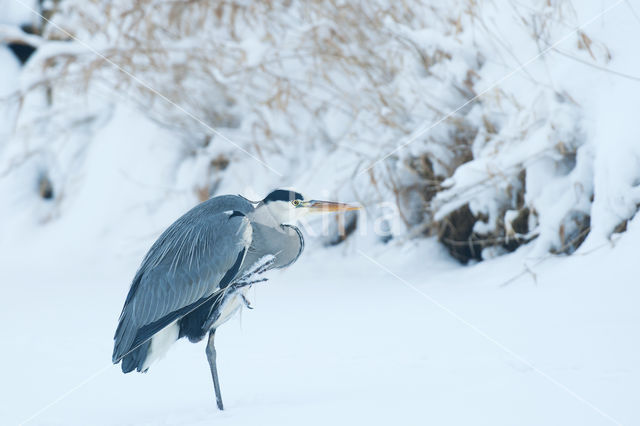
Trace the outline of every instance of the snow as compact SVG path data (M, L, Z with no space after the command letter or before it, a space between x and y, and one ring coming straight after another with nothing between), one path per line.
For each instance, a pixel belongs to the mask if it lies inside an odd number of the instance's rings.
M23 421L65 392L81 386L32 420L29 424L222 424L226 425L359 423L528 425L553 424L604 425L614 423L597 410L626 425L640 421L636 406L640 373L637 361L640 351L635 334L640 315L635 304L639 295L634 266L640 235L640 222L635 220L616 243L580 257L551 258L533 267L537 279L525 275L503 287L503 283L522 271L528 249L465 269L453 263L432 240L400 248L367 248L354 244L327 250L310 247L292 268L271 275L271 282L256 287L250 296L255 309L224 325L216 336L225 412L217 412L203 342L195 345L182 340L146 374L122 375L118 367L110 366L111 336L137 258L124 258L115 263L107 257L88 263L80 256L60 260L58 275L16 260L6 266L3 276L11 281L12 297L2 298L3 345L2 364L6 366L0 398L3 425Z
M480 1L479 15L460 13L461 2L434 2L433 13L403 23L384 17L384 30L370 34L375 51L366 52L367 78L351 62L309 61L295 54L311 47L311 35L322 40L341 28L333 11L313 8L314 25L304 19L304 9L275 7L238 22L238 40L221 25L166 42L175 52L163 73L143 74L143 78L278 172L274 173L219 136L208 133L170 104L117 82L114 68L95 68L95 82L85 85L78 71L93 58L85 46L48 40L23 69L5 47L0 47L0 262L3 296L0 300L2 386L0 390L0 424L67 425L188 425L313 424L580 425L640 424L637 402L640 384L636 262L640 236L640 153L638 111L640 63L635 42L640 35L639 2L534 2L508 7ZM145 374L124 374L110 362L113 333L132 278L146 250L170 223L198 202L201 193L240 194L256 201L276 187L294 188L310 198L363 203L356 232L341 245L325 248L326 230L337 227L333 217L301 224L308 243L299 261L284 271L272 271L269 283L256 285L247 295L255 308L224 324L215 336L225 411L217 411L204 346L180 340ZM487 249L484 262L460 266L434 238L413 239L425 214L398 201L392 184L415 184L404 160L425 153L433 154L435 174L447 178L432 207L436 220L464 204L489 218L473 225L479 234L510 225L519 214L512 190L522 191L523 203L536 212L528 228L539 238L509 254ZM111 21L103 23L100 3L63 1L59 23L76 30L79 10L86 14L86 26L72 32L106 53L117 41L130 48ZM205 39L203 51L221 40L243 54L230 54L204 77L198 68L182 68L189 99L176 98L173 67L199 63L189 53ZM47 58L73 56L68 76L57 81L51 106L42 87L29 93L20 106L7 94L58 74L60 67L42 68ZM558 229L568 228L577 213L590 216L590 235L571 257L548 254L562 244ZM291 90L304 98L273 98L279 82L251 70L239 76L231 72L240 67L263 67L276 75L300 77ZM472 161L456 164L455 125L478 130L468 142ZM500 85L434 128L431 124L469 99L459 91L466 78L476 95L500 80ZM0 2L7 15L0 23L14 26L30 20L15 3ZM423 127L428 133L365 173L366 169ZM564 36L558 46L505 80L503 76ZM391 33L416 44L433 63L428 68ZM38 180L45 174L53 182L54 200L39 197ZM570 32L588 20L589 49L577 47L586 39ZM367 46L357 32L345 34L365 44L348 44L345 55ZM395 78L376 75L385 57ZM125 68L146 67L145 57L136 57ZM222 154L229 165L217 170L211 162ZM378 110L379 94L394 102ZM530 28L539 28L542 37L533 40ZM614 233L625 220L627 231ZM345 20L355 12L344 8Z
M0 0L0 9L2 10L2 14L0 17L0 24L13 24L17 25L30 24L37 20L31 10L36 8L37 0Z
M497 136L488 138L489 130L480 130L473 145L474 159L457 168L454 174L443 183L447 189L435 196L436 220L467 203L473 212L489 216L487 222L476 222L475 232L490 234L504 222L505 215L514 204L506 195L521 187L518 173L525 171L524 204L536 214L532 233L539 236L535 242L538 255L563 247L561 229L569 229L577 214L590 215L590 234L584 248L588 249L607 240L615 228L635 213L638 203L637 188L639 180L637 162L640 157L640 144L635 136L636 125L630 115L638 107L638 78L621 77L606 71L637 70L640 66L629 39L632 34L639 35L638 4L631 2L617 2L604 6L597 2L581 2L580 6L564 12L564 17L572 16L573 25L549 26L555 33L546 40L548 53L538 45L545 41L520 39L527 36L519 28L523 23L509 18L510 14L489 6L482 8L490 30L510 34L502 39L503 43L516 42L507 49L500 43L496 51L519 55L512 64L519 72L508 79L500 80L505 74L505 69L492 62L481 71L483 78L477 87L482 90L489 82L500 81L500 91L517 94L516 109L506 113L511 108L505 100L484 107L496 109L490 115L500 125ZM593 40L589 49L577 49L574 35L585 34ZM560 13L562 6L557 6L552 13ZM573 157L565 155L567 151L575 153ZM525 69L516 68L531 63ZM620 31L610 30L615 25Z
M4 64L0 69L0 100L10 96L16 90L18 82L19 62L5 46L0 46L0 64ZM12 129L12 124L15 114L15 107L11 104L7 102L3 102L0 106L0 116L7 118L0 121L0 138L4 139L8 139ZM3 147L0 146L0 153Z

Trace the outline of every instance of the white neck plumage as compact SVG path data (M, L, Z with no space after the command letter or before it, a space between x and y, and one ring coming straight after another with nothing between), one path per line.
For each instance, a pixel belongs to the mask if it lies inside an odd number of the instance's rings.
M285 224L290 224L294 225L298 220L301 217L308 213L307 209L294 207L290 202L280 201L273 201L265 204L261 204L254 210L250 219L259 223L271 226Z

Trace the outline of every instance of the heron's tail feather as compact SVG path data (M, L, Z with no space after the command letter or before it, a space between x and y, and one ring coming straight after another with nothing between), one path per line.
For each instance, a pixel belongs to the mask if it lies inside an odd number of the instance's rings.
M150 345L150 341L148 341L143 344L123 357L121 362L121 366L123 373L128 373L135 370L142 372L147 370L143 370L143 366L147 357Z
M115 365L134 348L134 342L137 332L137 328L130 317L127 306L125 306L118 325L114 338L114 348L112 356L112 361Z
M124 306L119 319L118 324L114 338L114 348L112 356L112 362L116 364L133 348L133 344L138 330L138 328L131 316L131 308L130 304L137 289L140 284L143 274L137 273L133 281L125 302Z

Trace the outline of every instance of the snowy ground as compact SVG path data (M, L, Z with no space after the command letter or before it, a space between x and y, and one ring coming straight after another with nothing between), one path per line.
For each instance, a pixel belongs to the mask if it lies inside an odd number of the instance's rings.
M28 424L150 424L182 425L315 424L580 425L639 424L640 414L636 407L640 378L637 326L640 320L635 262L640 236L640 221L636 220L614 246L570 258L551 258L533 267L537 281L527 274L501 288L501 284L537 261L526 259L527 249L465 269L452 262L432 240L401 249L379 246L360 248L355 244L323 251L310 247L301 260L287 271L274 273L270 282L254 290L254 311L244 311L240 321L231 321L219 332L218 349L226 412L217 412L203 346L181 341L147 374L122 375L118 367L110 366L111 339L119 312L138 258L98 259L72 251L61 253L66 261L42 262L43 268L26 265L20 252L3 271L3 280L10 280L13 294L0 302L0 319L3 324L3 385L0 389L0 424L14 424L26 420L51 403Z

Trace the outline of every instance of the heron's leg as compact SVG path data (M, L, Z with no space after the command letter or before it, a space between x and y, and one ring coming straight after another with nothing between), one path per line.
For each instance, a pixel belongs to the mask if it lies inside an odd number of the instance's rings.
M209 334L206 350L207 357L211 372L215 391L217 407L221 410L224 410L222 401L216 364L216 351L214 346L215 330L216 329L212 329Z

